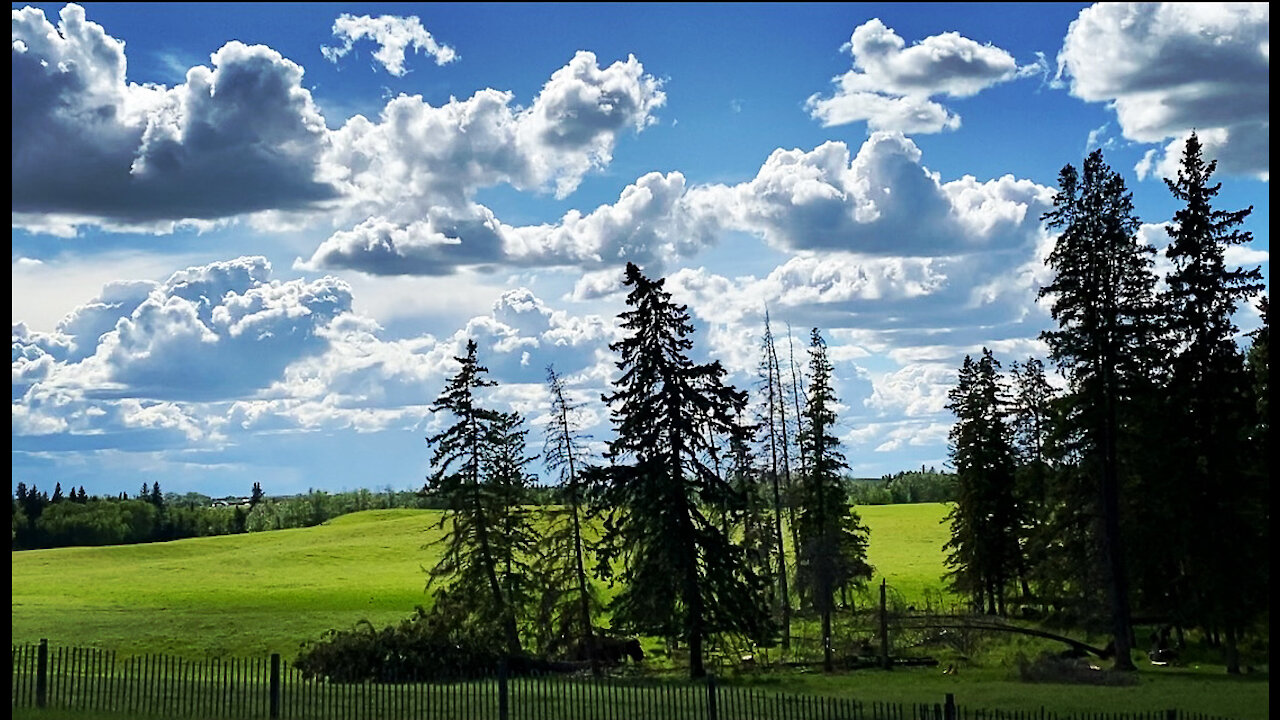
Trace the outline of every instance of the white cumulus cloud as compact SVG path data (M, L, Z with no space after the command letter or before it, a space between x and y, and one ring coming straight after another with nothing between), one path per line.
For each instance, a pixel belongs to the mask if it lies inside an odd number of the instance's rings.
M437 65L444 65L458 59L458 55L452 47L439 43L416 16L405 17L385 15L376 18L366 15L359 16L343 13L335 20L332 30L334 37L342 41L338 47L324 46L320 49L324 57L334 63L352 51L355 42L366 39L372 40L379 46L373 57L393 76L403 76L407 71L404 65L406 50L410 48L418 52L424 52L433 57Z
M1206 157L1217 158L1222 171L1266 179L1269 171L1269 5L1265 3L1126 3L1099 3L1083 10L1070 25L1058 56L1058 77L1069 79L1070 93L1088 102L1106 102L1115 111L1122 134L1132 141L1164 145L1150 151L1137 168L1141 176L1173 177L1185 137L1194 129L1203 141Z
M837 87L832 96L811 95L806 104L811 116L830 127L866 120L869 131L892 130L910 134L939 132L959 128L962 118L931 98L940 96L961 98L974 95L987 88L1035 72L1037 65L1020 66L1007 51L989 44L982 44L953 32L931 36L908 47L904 39L875 18L856 28L844 48L853 55L853 69L834 79Z

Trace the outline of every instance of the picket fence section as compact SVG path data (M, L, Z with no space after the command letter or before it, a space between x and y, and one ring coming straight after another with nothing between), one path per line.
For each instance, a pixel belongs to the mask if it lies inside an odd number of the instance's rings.
M38 645L12 645L12 706L115 712L137 717L193 718L200 720L866 720L1226 720L1217 717L1168 709L1145 713L1057 713L1044 707L1036 711L983 711L957 706L952 695L937 703L864 703L853 699L782 693L719 683L713 675L703 684L667 684L615 678L570 677L553 675L468 679L451 682L335 683L303 679L301 673L280 658L187 660L158 654L119 658L114 651L69 647L50 648L44 640Z

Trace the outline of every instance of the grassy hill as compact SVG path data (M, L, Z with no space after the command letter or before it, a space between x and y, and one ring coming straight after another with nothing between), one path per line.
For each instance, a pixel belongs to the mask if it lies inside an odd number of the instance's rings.
M417 604L429 605L423 568L433 566L437 555L423 546L439 538L437 510L375 510L343 516L317 527L139 545L12 552L12 626L14 642L33 642L43 637L55 643L90 645L131 653L162 652L188 656L281 654L292 656L300 643L334 627L347 628L362 617L380 626L406 617ZM934 505L866 506L859 509L871 530L870 560L889 583L910 598L938 585L947 530L941 523L946 507Z
M12 552L12 630L14 643L34 642L43 637L58 645L96 646L124 653L162 653L198 658L208 655L247 657L276 652L292 658L301 642L365 617L377 626L401 620L418 604L429 605L423 568L433 565L436 554L421 547L438 538L436 510L375 510L339 517L319 527L128 546ZM835 675L766 675L725 680L785 690L893 702L939 701L949 691L968 707L1034 710L1044 705L1059 712L1146 711L1172 707L1219 716L1247 719L1267 717L1269 690L1266 675L1226 677L1220 665L1156 669L1144 664L1140 684L1125 688L1067 685L1031 685L1017 681L999 661L965 667L959 675L941 675L937 668ZM871 530L870 558L878 573L909 602L919 601L926 590L940 590L947 506L939 504L862 506L858 509ZM1030 656L1049 645L1027 638L1004 646L1001 652L1026 651Z

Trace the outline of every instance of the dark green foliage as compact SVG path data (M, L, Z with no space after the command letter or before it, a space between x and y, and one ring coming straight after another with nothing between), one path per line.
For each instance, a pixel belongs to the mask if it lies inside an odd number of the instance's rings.
M606 578L615 578L611 560L620 556L623 586L611 604L614 628L685 641L689 647L691 676L703 676L703 641L714 633L727 633L762 639L772 632L764 591L767 580L756 575L746 560L746 552L707 514L741 506L737 491L707 463L717 437L731 437L744 431L736 420L746 404L746 394L722 383L725 372L718 362L698 366L689 360L691 326L686 307L673 303L660 280L649 280L630 262L626 268L627 310L620 315L626 336L609 347L621 355L616 392L603 398L610 407L616 435L606 455L612 464L603 475L602 499L609 510L597 571Z
M955 476L951 473L939 472L932 468L927 470L902 471L876 479L866 478L846 478L844 482L851 502L855 505L874 505L951 502L955 500Z
M264 499L264 494L260 482L254 482L252 488L250 499L250 503L251 509L256 506Z
M1015 457L1010 441L1011 433L1006 421L1008 400L999 365L990 351L984 347L981 359L976 362L969 356L965 357L956 387L949 392L948 409L958 418L950 433L951 461L956 470L957 501L946 517L952 528L951 538L944 547L949 551L946 561L950 586L956 593L968 596L975 610L1006 615L1005 598L1022 565L1020 538L1022 527L1022 511L1015 487Z
M145 497L146 500L159 509L163 509L164 505L163 495L158 481L152 485L151 493Z
M59 503L65 499L61 488L60 483L56 483L54 492L50 500L50 503L55 504Z
M414 615L396 625L377 630L367 621L362 621L349 631L329 630L320 641L305 644L293 664L305 679L322 678L334 682L402 682L408 680L453 680L494 675L505 657L503 636L493 626L468 622L467 600L438 592L431 612L418 607Z
M1164 399L1167 407L1178 412L1179 422L1165 431L1172 474L1148 495L1159 495L1164 517L1178 530L1161 549L1177 553L1160 564L1169 570L1170 607L1182 620L1189 615L1200 625L1225 630L1228 672L1240 672L1235 647L1236 636L1265 608L1266 587L1254 581L1266 576L1256 570L1267 565L1266 530L1267 478L1249 471L1250 435L1256 404L1232 317L1241 301L1263 289L1259 269L1227 268L1223 257L1228 248L1250 242L1251 235L1238 229L1253 208L1231 212L1213 209L1212 202L1221 186L1210 182L1217 162L1205 162L1197 135L1188 138L1176 180L1165 180L1171 192L1184 206L1175 213L1166 254L1173 266L1163 295L1172 350Z
M522 494L530 480L524 468L530 459L524 457L524 434L519 416L484 408L477 392L496 384L486 377L487 369L477 363L475 341L467 343L467 355L455 358L461 366L432 405L432 413L447 412L454 423L426 440L433 451L431 462L434 472L428 479L427 489L447 504L438 526L446 531L438 542L444 546L441 558L430 571L429 587L443 586L456 596L467 597L468 622L480 627L492 625L500 628L507 652L516 656L523 653L518 630L518 615L528 596L526 560L533 555L535 537L527 511L522 506Z
M157 508L142 500L108 501L93 500L82 504L69 502L53 504L46 508L33 525L42 546L56 547L78 545L94 546L144 542L154 539L158 516Z
M869 532L849 503L842 479L847 464L840 450L839 440L833 435L837 418L834 408L838 401L833 390L833 368L827 357L825 344L818 329L814 328L811 333L810 358L810 380L801 442L807 459L807 470L801 478L799 489L797 565L797 583L804 588L813 608L821 617L825 670L832 670L831 616L834 610L834 596L837 589L864 586L874 572L866 559Z
M1070 509L1086 514L1069 519L1086 545L1075 552L1088 552L1088 538L1102 550L1103 578L1108 598L1117 669L1133 669L1130 650L1129 592L1121 523L1121 488L1138 469L1135 461L1145 453L1142 417L1146 399L1152 396L1152 373L1159 363L1151 248L1137 241L1138 220L1122 177L1105 165L1100 149L1088 155L1080 172L1068 164L1061 172L1053 209L1044 215L1047 226L1061 231L1047 262L1055 274L1053 282L1040 290L1040 296L1051 298L1051 313L1059 329L1041 333L1050 348L1050 357L1067 376L1070 387L1061 418L1060 459L1075 468L1058 476L1060 481L1081 486L1072 494L1076 500L1094 503Z

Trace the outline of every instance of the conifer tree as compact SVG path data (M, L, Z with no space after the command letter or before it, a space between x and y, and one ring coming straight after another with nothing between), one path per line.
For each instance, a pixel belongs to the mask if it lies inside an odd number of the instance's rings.
M1031 597L1029 582L1034 569L1043 563L1045 550L1053 544L1052 537L1046 534L1049 506L1048 499L1048 483L1051 470L1048 464L1048 449L1055 394L1044 373L1044 365L1038 358L1030 357L1023 362L1011 363L1012 401L1010 409L1010 424L1016 463L1016 494L1020 511L1021 527L1018 535L1020 547L1018 574L1024 600Z
M825 344L818 329L814 328L811 333L810 356L810 374L804 428L800 439L808 459L808 467L800 482L798 526L797 577L800 583L808 588L808 596L814 610L820 615L825 671L833 670L832 619L836 589L864 585L874 571L866 559L869 531L850 505L842 477L848 467L834 433L836 421L833 368L827 356Z
M773 565L776 572L777 596L779 603L781 635L781 646L785 652L790 646L791 608L786 544L783 531L783 487L790 489L792 482L790 467L790 445L787 434L786 404L774 337L766 308L764 336L762 340L762 356L759 369L764 403L760 423L767 449L769 490L772 503L772 546L777 553Z
M1134 464L1137 440L1129 430L1150 389L1150 378L1158 360L1155 326L1154 277L1150 247L1137 241L1139 222L1122 177L1105 165L1100 149L1087 156L1080 172L1070 165L1062 169L1052 209L1043 216L1049 227L1061 231L1047 262L1056 275L1050 285L1040 289L1039 297L1051 299L1051 313L1059 328L1041 333L1051 350L1051 358L1067 375L1071 394L1062 420L1065 433L1060 449L1078 462L1075 472L1059 475L1084 485L1081 497L1094 497L1092 514L1100 521L1095 541L1102 549L1102 577L1108 601L1116 669L1133 670L1129 589L1121 522L1121 487Z
M1233 316L1240 302L1263 289L1259 269L1228 268L1223 257L1228 248L1250 242L1253 235L1239 228L1252 210L1222 211L1211 206L1222 185L1211 182L1217 161L1205 161L1197 135L1193 132L1186 142L1176 178L1165 181L1173 196L1185 205L1174 214L1166 255L1173 264L1164 298L1173 347L1166 401L1180 412L1167 448L1178 456L1171 468L1175 477L1161 479L1167 497L1170 490L1180 502L1167 510L1184 541L1172 544L1188 562L1191 578L1183 585L1191 594L1202 623L1223 628L1228 672L1239 673L1237 637L1260 608L1248 596L1258 596L1257 588L1246 587L1265 558L1255 551L1264 532L1256 508L1268 502L1264 482L1247 472L1248 430L1253 415L1244 355L1237 343Z
M55 489L53 494L50 500L50 503L58 503L65 499L59 482L55 484Z
M993 614L1005 615L1005 591L1022 566L1019 539L1021 524L1015 486L1015 459L1006 418L1008 401L997 361L988 349L983 348L982 357L976 362L969 356L965 357L956 387L949 392L948 408L958 418L950 434L952 462L956 471L956 501L947 516L952 525L952 536L944 547L950 550L946 562L953 590L969 596L975 609Z
M759 638L769 634L771 624L764 594L765 581L751 570L744 551L709 514L740 505L734 488L708 465L709 433L729 438L742 431L735 420L746 404L746 394L722 382L725 372L719 362L697 365L690 360L692 326L686 307L673 302L661 279L649 280L632 262L627 264L625 278L628 309L620 315L625 337L609 347L621 356L615 392L602 398L610 407L616 438L608 444L609 466L602 489L604 504L610 509L596 571L608 579L614 576L611 560L621 556L623 587L611 603L614 626L637 632L682 640L689 648L691 677L705 676L703 652L706 639L717 632Z
M543 598L540 609L549 645L561 640L579 642L594 672L600 672L594 618L601 605L587 574L590 549L583 527L591 518L588 488L591 466L586 444L588 437L581 430L581 405L570 400L563 378L548 365L547 383L551 401L551 419L544 436L543 457L547 468L559 474L559 503L547 511L548 518L539 576L543 578Z
M251 508L256 507L258 503L262 501L264 494L260 482L255 481L253 484L250 499L250 504Z
M511 504L525 478L519 477L524 461L515 447L518 431L515 419L483 406L479 391L497 384L486 377L488 370L477 362L475 340L468 340L465 357L455 357L460 366L431 407L432 413L447 412L454 424L427 438L434 470L424 489L444 500L445 510L437 527L447 530L438 542L444 546L440 560L430 569L428 587L441 583L446 585L436 600L461 610L483 632L491 632L513 657L522 653L514 591L519 589L509 573L516 571L519 562L511 555L521 550L520 544L527 536L520 524L528 521Z

